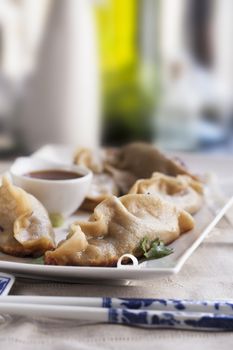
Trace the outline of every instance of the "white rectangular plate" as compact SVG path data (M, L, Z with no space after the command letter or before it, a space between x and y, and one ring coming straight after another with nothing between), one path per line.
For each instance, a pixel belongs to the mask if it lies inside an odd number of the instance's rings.
M97 267L53 266L36 264L35 259L25 258L18 258L0 253L0 269L3 271L10 271L18 275L36 278L51 279L69 281L98 280L137 280L150 279L173 274L179 272L185 262L224 215L233 203L233 182L229 181L230 177L233 172L233 158L229 157L215 157L199 155L182 154L181 157L191 170L197 173L215 172L221 180L220 185L225 183L226 179L228 198L220 203L215 201L210 190L208 190L207 202L199 212L195 216L196 224L193 230L183 235L169 246L174 247L174 253L166 257L161 259L144 262L137 267L128 265L120 268ZM48 145L36 152L33 156L49 160L66 163L72 162L73 153L74 149L66 146L56 145ZM80 217L87 217L86 213L80 212L79 214L69 218L61 229L56 229L57 237L65 236L70 223Z

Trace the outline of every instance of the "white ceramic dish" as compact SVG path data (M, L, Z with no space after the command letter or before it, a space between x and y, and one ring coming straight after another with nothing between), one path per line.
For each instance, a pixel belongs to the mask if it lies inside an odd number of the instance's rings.
M196 156L183 154L182 158L194 172L200 173L213 172L220 176L223 190L227 193L229 199L217 201L213 193L209 189L207 195L207 202L199 212L195 215L196 223L195 229L184 235L170 245L174 248L174 253L166 257L161 259L144 262L137 267L132 266L128 266L117 268L95 267L91 267L47 266L38 264L32 259L25 259L9 256L4 254L0 254L0 270L9 271L19 275L25 275L29 277L60 280L79 281L84 279L93 280L109 280L113 281L126 280L137 280L150 279L173 274L179 272L185 262L224 215L233 203L233 182L229 181L230 176L233 172L233 158L229 157L222 157L218 158L209 156ZM70 147L51 145L47 145L37 152L32 156L51 161L59 162L67 164L71 164L74 150ZM74 216L68 219L63 228L56 229L57 241L65 236L69 224L78 217ZM89 217L87 213L80 212L78 215L81 219ZM224 179L227 179L225 184Z
M36 197L43 204L50 214L59 214L65 217L67 217L76 211L83 201L88 192L92 179L92 172L88 169L83 167L70 164L62 164L33 157L21 157L16 159L10 169L10 173L13 179L14 184L22 188ZM49 169L66 170L76 172L82 175L81 177L70 180L46 180L24 176L24 174L32 171L45 170Z

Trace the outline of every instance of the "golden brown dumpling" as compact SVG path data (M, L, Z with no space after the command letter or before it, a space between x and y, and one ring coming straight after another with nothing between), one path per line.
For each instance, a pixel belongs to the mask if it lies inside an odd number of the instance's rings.
M139 258L143 255L140 245L141 242L146 236L151 242L157 238L161 239L166 245L176 239L183 233L190 230L194 227L194 221L190 214L178 208L172 204L154 196L129 194L119 198L113 196L99 204L95 209L88 222L77 222L71 227L71 231L66 240L59 245L54 251L46 252L45 257L46 264L69 265L98 266L115 266L118 260L123 254L130 253Z
M94 174L91 186L90 187L88 194L82 204L81 208L82 210L93 211L96 206L104 200L113 195L119 195L119 191L114 180L112 176L106 173L101 173L103 174Z
M201 207L203 203L203 187L201 183L187 175L179 175L175 177L170 176L159 173L154 173L151 178L138 180L136 182L130 190L129 193L132 194L147 194L159 196L164 199L174 203L184 210L192 214L196 213Z
M53 231L47 212L40 202L34 197L26 192L22 189L15 186L5 177L3 177L2 184L0 188L0 250L5 253L17 256L41 256L46 250L53 249L55 245L54 240Z
M98 203L112 195L117 195L115 196L126 194L138 179L151 177L152 173L156 171L173 176L180 174L190 175L193 179L195 176L191 175L180 162L167 157L152 145L138 142L139 143L131 143L118 149L108 148L104 151L94 152L92 150L85 148L78 149L74 158L75 164L83 165L92 170L94 174L93 179L93 184L81 208L87 210L93 210Z
M94 172L92 173L99 173L103 172L103 156L102 152L98 152L94 153L92 149L81 147L83 148L78 148L74 156L74 164L81 165L82 165L88 168Z
M134 175L136 179L145 178L151 177L154 172L160 172L168 175L175 176L179 174L194 176L190 174L184 166L179 162L175 160L169 158L162 153L156 148L153 145L145 143L138 142L134 143L131 143L117 150L109 156L107 162L111 165L118 169L124 170L129 172Z
M74 159L75 164L84 166L88 168L93 171L93 180L89 192L84 201L80 209L84 210L93 211L96 206L101 202L107 198L112 195L119 195L119 190L112 175L111 175L104 170L104 165L103 161L104 153L100 151L95 153L90 149L86 148L79 148L76 152Z

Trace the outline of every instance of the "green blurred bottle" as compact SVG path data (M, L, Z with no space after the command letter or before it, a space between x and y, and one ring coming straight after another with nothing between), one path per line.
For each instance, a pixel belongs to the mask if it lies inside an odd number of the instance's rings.
M104 145L119 145L130 141L137 140L152 141L154 137L153 119L158 101L159 94L158 59L158 37L157 32L158 4L157 0L101 0L96 2L95 7L95 13L97 24L99 43L102 80L103 114L103 133L102 140Z

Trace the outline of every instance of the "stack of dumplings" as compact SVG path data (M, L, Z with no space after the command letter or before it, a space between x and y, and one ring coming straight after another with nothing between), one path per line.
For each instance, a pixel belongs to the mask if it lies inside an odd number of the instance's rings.
M120 257L125 254L132 254L139 259L143 257L141 242L146 238L150 243L158 239L165 244L169 244L185 233L193 229L195 222L193 216L203 206L203 186L197 177L190 173L180 161L170 159L151 145L143 143L133 143L118 149L107 149L97 153L85 148L78 149L74 157L74 163L90 168L95 176L88 195L82 205L82 209L92 211L88 221L83 222L79 221L73 223L65 240L55 246L53 229L47 212L43 206L36 198L10 183L8 179L4 177L0 191L0 250L5 253L17 256L39 256L44 255L45 264L80 266L115 266Z
M151 145L142 143L133 143L118 149L107 150L98 157L91 150L78 149L73 162L89 167L93 171L95 180L88 196L84 202L83 209L95 210L87 222L77 222L72 225L66 240L60 243L56 250L45 253L45 262L49 264L87 266L116 266L118 259L125 254L132 254L140 259L143 254L140 244L145 237L152 242L156 239L162 240L164 244L168 244L177 239L180 235L193 229L194 225L194 220L191 214L195 214L201 207L203 202L203 187L196 177L189 173L183 164L167 157ZM107 177L103 187L95 185L101 175ZM117 197L116 194L124 196Z

